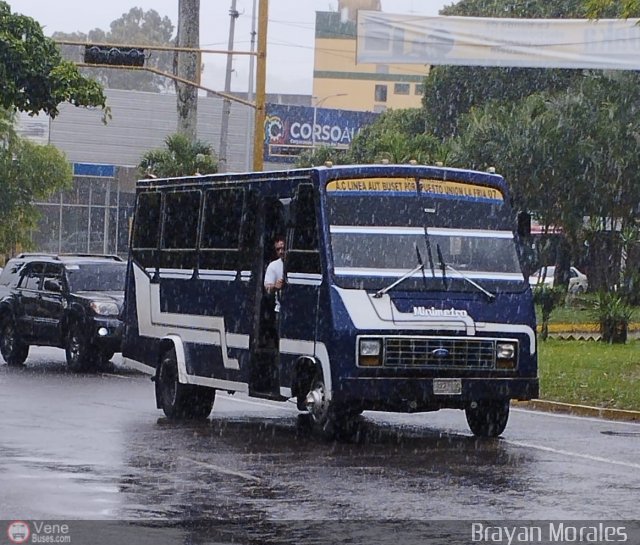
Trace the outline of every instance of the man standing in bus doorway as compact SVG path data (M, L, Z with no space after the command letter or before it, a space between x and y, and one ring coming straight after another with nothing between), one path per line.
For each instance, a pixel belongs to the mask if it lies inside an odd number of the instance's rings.
M279 292L284 287L284 266L285 244L284 236L277 236L274 242L274 248L276 256L276 259L270 262L265 272L264 285L267 294L275 294L275 312L279 314L280 308Z
M279 344L278 323L278 318L280 310L280 302L279 293L284 285L284 267L285 241L282 236L276 236L274 243L274 250L276 257L267 267L264 278L265 298L266 305L263 310L263 314L262 318L264 339L267 346L277 349Z

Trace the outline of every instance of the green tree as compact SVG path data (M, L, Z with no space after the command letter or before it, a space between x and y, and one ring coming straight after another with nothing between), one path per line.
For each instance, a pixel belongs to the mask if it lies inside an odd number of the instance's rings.
M32 203L36 200L45 200L53 193L69 186L72 180L71 166L63 154L53 146L41 146L18 137L12 126L13 115L6 110L0 109L0 178L0 218L0 254L6 255L14 253L17 248L30 248L29 231L37 227L39 215L37 209Z
M321 165L328 161L338 164L361 163L373 163L385 160L394 163L407 163L412 160L422 164L438 162L446 162L448 151L447 145L427 131L425 112L422 108L411 108L407 109L388 110L380 115L375 121L361 130L354 138L348 150L340 150L325 146L321 146L312 151L303 152L295 163L299 167L306 167L314 165Z
M435 135L445 138L457 134L459 116L469 112L471 108L492 100L515 101L532 94L544 91L554 92L565 89L581 76L580 71L554 69L451 66L438 66L433 68L426 80L423 104L428 113L431 130ZM442 10L443 15L456 16L534 18L577 18L585 16L584 0L569 0L562 2L547 2L542 0L522 2L514 2L510 0L463 0Z
M96 81L83 77L73 63L63 60L54 41L44 36L41 25L32 18L12 13L9 4L0 0L0 80L2 84L0 90L0 106L6 109L16 109L34 114L42 111L54 118L58 113L59 103L68 102L76 106L99 106L105 109L106 100L101 86Z
M636 212L640 204L640 189L637 178L640 164L636 150L640 137L640 104L639 77L633 73L614 73L605 75L597 72L585 77L576 85L561 93L533 95L519 102L490 102L461 117L460 135L452 145L452 161L455 165L483 169L494 165L510 183L517 206L531 211L544 226L561 226L566 236L572 259L579 258L587 236L594 242L608 238L609 263L619 263L622 246L617 243L618 232L610 228L612 224L625 228L635 225ZM612 269L611 274L598 280L594 276L594 286L617 283L617 271ZM599 218L591 234L584 227L584 217Z
M209 174L217 172L217 158L210 145L200 141L192 141L183 134L178 133L167 137L165 141L165 148L146 152L138 166L141 176L169 177L178 176L188 176L198 174Z
M587 15L591 18L616 17L622 17L627 18L640 16L640 0L586 0L585 5L586 5Z
M301 168L305 168L323 165L328 162L338 165L339 164L348 164L352 162L351 156L348 150L337 149L327 146L320 146L312 150L304 151L296 158L296 167Z
M173 46L174 25L168 17L162 17L153 9L144 12L141 8L131 8L129 12L124 14L110 24L110 31L95 28L87 34L80 32L69 33L55 32L51 38L60 41L77 41L81 42L138 45ZM172 87L173 82L166 77L142 70L117 69L101 67L81 68L82 73L97 80L106 88L134 90L152 92L163 92ZM147 50L146 66L172 74L173 52L167 52ZM83 62L84 46L61 45L61 49L66 58L79 62Z
M445 163L447 154L447 147L427 130L427 121L425 109L417 108L386 111L378 117L374 123L362 129L352 142L350 153L352 161L358 163L367 163L378 162L385 159L395 163L405 163L413 159L423 164L441 161Z

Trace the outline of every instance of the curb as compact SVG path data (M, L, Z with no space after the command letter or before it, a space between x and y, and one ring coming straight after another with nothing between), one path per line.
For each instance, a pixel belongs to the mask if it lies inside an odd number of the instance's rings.
M560 333L569 334L573 333L592 334L600 334L600 326L596 323L550 323L548 326L549 333ZM628 324L628 333L635 333L640 332L640 323L634 322ZM541 333L541 324L537 324L537 332Z
M535 399L527 401L513 401L514 406L521 408L526 408L549 412L601 418L606 420L610 420L630 422L640 422L640 411L625 410L595 407Z
M601 339L600 326L594 323L554 323L548 325L548 329L549 337L557 339L570 340L597 341ZM628 340L636 340L640 338L640 323L634 322L629 324L627 335ZM541 324L538 324L536 330L539 336L542 330Z

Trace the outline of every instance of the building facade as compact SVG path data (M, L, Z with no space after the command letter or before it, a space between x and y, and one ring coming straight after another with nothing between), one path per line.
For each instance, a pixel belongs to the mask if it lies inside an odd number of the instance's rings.
M135 198L135 183L140 174L136 167L145 152L164 147L166 137L176 132L177 126L175 95L106 89L107 104L110 108L110 119L103 123L101 111L97 109L77 108L69 104L60 104L60 115L53 120L43 115L33 118L25 115L19 117L17 129L20 135L41 144L51 144L64 152L73 167L73 184L69 190L56 193L46 200L35 203L41 215L39 226L32 233L33 250L56 253L102 253L126 256L128 251L129 229ZM227 158L228 171L240 171L251 170L254 109L241 104L233 104L229 120ZM198 97L198 138L218 150L219 145L223 100L217 97Z
M357 35L355 15L357 11L347 6L336 12L316 12L313 91L314 103L319 106L351 110L382 112L387 109L418 108L421 104L424 88L424 79L428 74L429 66L409 65L356 64L356 41Z

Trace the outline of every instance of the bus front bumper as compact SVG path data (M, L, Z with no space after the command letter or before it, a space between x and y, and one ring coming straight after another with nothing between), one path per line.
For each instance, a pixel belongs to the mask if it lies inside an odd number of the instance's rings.
M358 406L361 410L379 410L405 412L431 411L446 408L466 408L472 401L487 400L503 400L507 399L524 400L536 399L539 395L539 380L535 378L462 378L458 379L416 378L386 378L353 378L341 379L338 386L333 389L332 398L335 402Z

